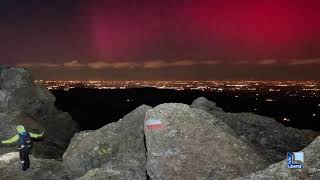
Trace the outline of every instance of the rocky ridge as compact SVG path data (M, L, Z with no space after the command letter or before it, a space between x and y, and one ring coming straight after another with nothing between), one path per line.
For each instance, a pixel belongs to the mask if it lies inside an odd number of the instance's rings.
M300 130L282 125L271 118L250 113L229 113L225 112L217 106L214 102L210 101L203 97L200 97L194 101L190 107L204 110L208 112L228 125L235 132L237 137L248 143L253 144L256 149L264 154L270 161L274 163L282 160L286 155L288 151L297 151L310 144L315 137L320 134L310 130Z

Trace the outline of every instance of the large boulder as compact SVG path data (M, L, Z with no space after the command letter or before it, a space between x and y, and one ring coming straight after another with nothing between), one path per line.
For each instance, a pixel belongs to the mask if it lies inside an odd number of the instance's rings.
M63 169L62 163L58 161L50 159L37 159L32 156L30 158L30 163L31 163L30 167L31 168L26 171L22 171L21 169L21 165L20 161L19 154L18 152L11 152L0 156L0 173L1 179L16 180L67 180L69 179L68 175Z
M286 153L290 151L297 151L308 145L319 134L313 131L309 130L300 130L293 128L285 126L275 121L274 119L262 116L256 115L252 113L230 113L224 112L220 107L216 107L215 103L206 99L207 98L200 97L193 102L191 106L192 108L196 108L204 110L208 112L214 116L220 119L230 127L242 140L252 144L260 151L269 159L274 163L280 161L286 157Z
M142 105L117 122L109 124L95 131L81 132L77 134L73 137L69 146L63 157L64 168L73 176L79 177L91 170L97 168L101 168L92 171L82 179L90 177L98 172L101 176L109 177L114 173L119 171L127 173L116 174L125 178L129 174L136 175L142 179L146 179L146 158L143 127L145 114L151 107L144 105Z
M16 134L16 130L13 130L13 126L17 125L18 123L23 125L28 126L28 122L24 119L32 119L33 124L37 124L30 130L42 131L44 130L48 137L41 143L44 149L40 154L35 154L44 157L48 156L51 158L61 156L68 144L70 139L77 130L78 126L72 119L68 113L62 112L57 109L54 104L55 98L43 85L34 83L29 71L23 68L16 68L1 66L0 69L0 108L3 116L11 116L10 113L15 112L20 113L29 118L20 118L21 122L17 122L14 118L9 118L6 120L1 119L0 131L6 131L7 138ZM51 152L43 152L46 150L51 150ZM9 123L9 119L13 119ZM6 129L7 126L11 128ZM1 138L5 138L3 135ZM8 125L4 124L8 123Z
M301 151L304 152L304 168L302 169L289 169L287 166L287 161L286 159L282 161L272 165L265 169L261 171L251 174L248 176L240 178L237 178L237 180L274 180L283 179L298 180L302 179L307 180L319 180L320 178L320 137L318 137L308 146Z
M266 160L252 148L235 136L233 130L220 120L203 110L190 108L188 105L180 104L170 103L160 105L148 111L146 115L145 124L145 131L147 150L147 171L151 179L219 179L223 178L228 179L251 173L264 168L270 163Z

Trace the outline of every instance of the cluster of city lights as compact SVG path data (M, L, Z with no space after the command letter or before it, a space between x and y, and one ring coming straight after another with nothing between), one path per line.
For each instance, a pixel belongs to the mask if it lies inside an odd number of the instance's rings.
M53 90L62 90L60 89L68 90L74 88L81 88L104 89L126 89L131 88L152 87L160 89L190 90L214 91L235 90L257 91L258 90L267 90L271 92L284 90L289 88L293 88L297 90L308 91L313 92L314 95L316 92L320 91L320 83L312 81L44 81L40 80L35 83L40 83L45 85L48 89ZM292 96L296 96L293 93Z
M281 93L289 97L308 98L306 97L316 98L320 98L320 83L313 81L47 81L39 80L35 83L45 85L50 90L63 90L68 91L74 88L103 89L118 89L141 88L146 88L146 87L162 89L171 89L179 91L184 90L196 90L201 91L216 92L218 93L231 91L235 94L233 96L236 101L242 98L241 92L249 92L255 99L257 101L263 100L267 103L273 103L283 96L273 96L269 95L262 97L262 95L260 94ZM282 119L283 122L289 122L291 121L287 116ZM317 113L313 112L310 117L317 118ZM257 112L258 108L254 107L253 111ZM133 100L127 99L128 104ZM316 105L320 109L320 103Z

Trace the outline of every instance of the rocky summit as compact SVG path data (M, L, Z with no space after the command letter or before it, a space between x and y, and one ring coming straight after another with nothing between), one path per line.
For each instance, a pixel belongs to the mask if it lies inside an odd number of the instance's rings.
M191 106L185 104L171 103L161 104L153 108L146 105L138 107L118 121L107 125L97 130L77 132L77 125L68 114L57 110L54 105L55 97L42 85L34 84L30 74L26 69L0 66L0 135L1 141L16 134L15 125L20 124L25 126L27 130L37 132L46 131L46 139L39 143L35 142L31 162L31 168L25 172L21 170L19 157L15 146L0 146L0 179L17 180L23 179L32 180L103 180L107 179L120 180L162 180L197 179L201 180L230 179L246 180L293 179L305 179L316 180L320 179L320 145L319 132L291 128L283 126L273 119L249 113L226 113L214 103L202 97L195 100ZM304 169L287 169L286 152L304 151Z

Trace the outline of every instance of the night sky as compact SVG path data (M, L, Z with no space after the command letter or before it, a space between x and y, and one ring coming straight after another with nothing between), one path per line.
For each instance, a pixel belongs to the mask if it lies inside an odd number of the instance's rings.
M30 68L37 79L66 80L220 80L320 80L320 0L186 0L163 0L159 1L147 0L63 0L59 1L39 0L1 0L0 5L0 63Z

